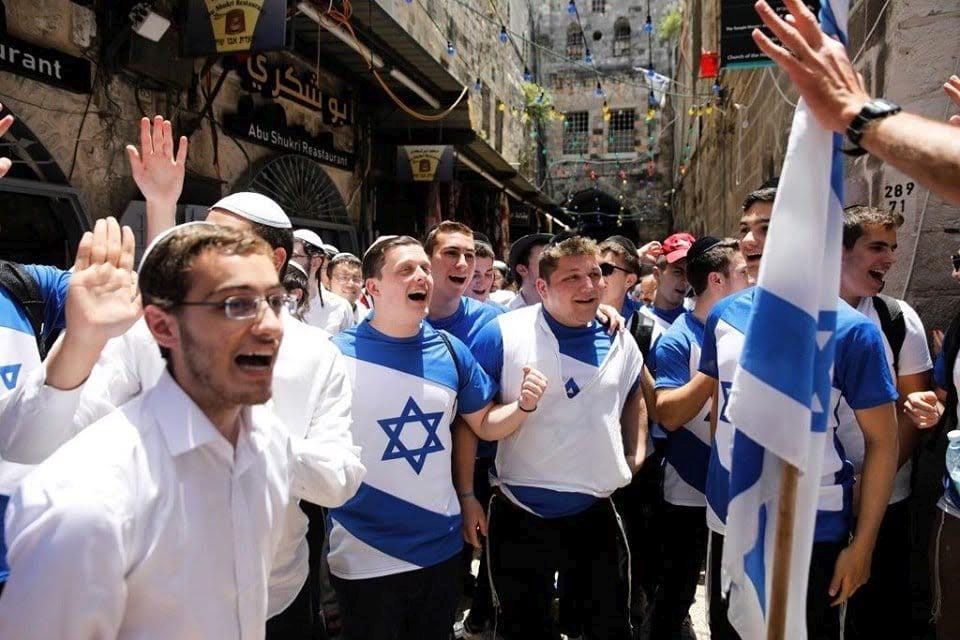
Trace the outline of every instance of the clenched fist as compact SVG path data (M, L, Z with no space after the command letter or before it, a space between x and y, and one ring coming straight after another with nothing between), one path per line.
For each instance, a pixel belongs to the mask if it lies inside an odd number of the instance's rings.
M529 366L524 366L523 369L524 378L521 386L521 391L518 403L521 409L527 412L534 411L547 386L548 380L542 373Z

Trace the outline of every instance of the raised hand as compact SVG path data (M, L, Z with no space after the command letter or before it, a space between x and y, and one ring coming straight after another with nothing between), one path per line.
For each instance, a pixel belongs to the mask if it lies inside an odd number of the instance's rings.
M87 341L91 344L103 344L111 338L122 335L141 316L141 301L133 269L135 242L132 230L128 226L121 229L115 218L97 220L94 231L85 233L80 243L70 283L66 305L67 335Z
M943 86L945 92L956 107L960 108L960 77L953 74ZM949 117L948 122L953 125L960 126L960 114L956 114Z
M126 147L133 178L146 199L160 203L175 204L181 194L184 180L188 143L186 136L180 136L178 151L174 157L174 142L171 122L158 115L151 124L150 118L142 118L140 124L140 135L141 147L139 151L133 144Z
M638 256L642 264L651 265L655 265L663 251L661 243L657 241L652 241L645 244L638 249Z
M0 137L4 136L14 122L14 118L12 115L8 115L1 119L0 120ZM0 157L0 178L6 175L12 165L12 163L10 159L6 157ZM2 109L2 104L0 104L0 109Z
M530 366L523 366L523 380L521 386L521 391L518 403L521 409L527 412L531 412L536 410L539 400L545 391L548 381L545 375Z

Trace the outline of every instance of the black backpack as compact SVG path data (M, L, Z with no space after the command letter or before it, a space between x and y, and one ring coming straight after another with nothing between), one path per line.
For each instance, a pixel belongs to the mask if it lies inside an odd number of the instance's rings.
M631 334L640 350L645 363L649 362L648 355L650 351L655 324L653 320L638 310L634 312L632 319Z
M37 345L41 361L45 358L47 351L47 342L44 335L43 322L45 303L38 284L32 276L20 265L16 263L0 260L0 284L24 309L32 328Z
M882 332L886 338L892 350L895 374L899 372L899 363L900 351L906 338L906 324L901 306L898 300L889 296L881 294L873 297L873 303L879 317Z

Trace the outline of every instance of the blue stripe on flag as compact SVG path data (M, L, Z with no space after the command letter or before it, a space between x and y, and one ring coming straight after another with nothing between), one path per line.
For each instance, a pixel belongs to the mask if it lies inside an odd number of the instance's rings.
M765 595L766 567L765 547L767 522L767 508L765 504L760 506L758 514L757 536L755 541L755 545L744 557L745 574L752 583L757 594L761 611L766 615L766 599Z
M736 431L734 437L733 451L736 456L736 462L730 476L729 500L731 501L754 486L760 479L763 472L765 449L741 431Z
M847 35L839 26L830 2L822 2L819 18L821 26L821 30L828 36L837 36L840 41L844 46L848 45Z
M742 367L764 383L805 406L809 406L813 391L812 382L808 376L796 375L796 372L811 371L815 361L817 324L807 312L759 285L754 296L754 304L749 327L749 338L745 341L740 361ZM753 321L762 317L764 321Z
M706 478L711 448L693 433L685 428L681 428L671 433L668 438L665 456L667 460L684 482L701 492L705 492Z

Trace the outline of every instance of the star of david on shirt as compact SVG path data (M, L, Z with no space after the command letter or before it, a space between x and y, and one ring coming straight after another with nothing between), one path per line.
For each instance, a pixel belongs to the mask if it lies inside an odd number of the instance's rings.
M721 381L720 385L722 393L722 405L719 416L719 420L728 423L730 422L727 416L727 408L732 387L732 382L727 382Z
M572 377L566 382L564 387L568 398L572 398L576 396L580 391L579 387Z
M826 409L830 405L832 371L835 348L835 340L836 312L820 312L818 321L817 342L817 352L814 363L814 390L811 402L812 422L811 429L816 432L826 432L828 416Z
M387 447L382 457L383 461L399 459L406 459L417 474L421 474L427 455L445 450L437 433L439 425L444 413L440 412L423 413L413 398L409 397L399 417L381 419L377 421L389 439ZM414 449L408 449L401 439L404 427L410 424L418 424L422 426L426 436L422 446Z

